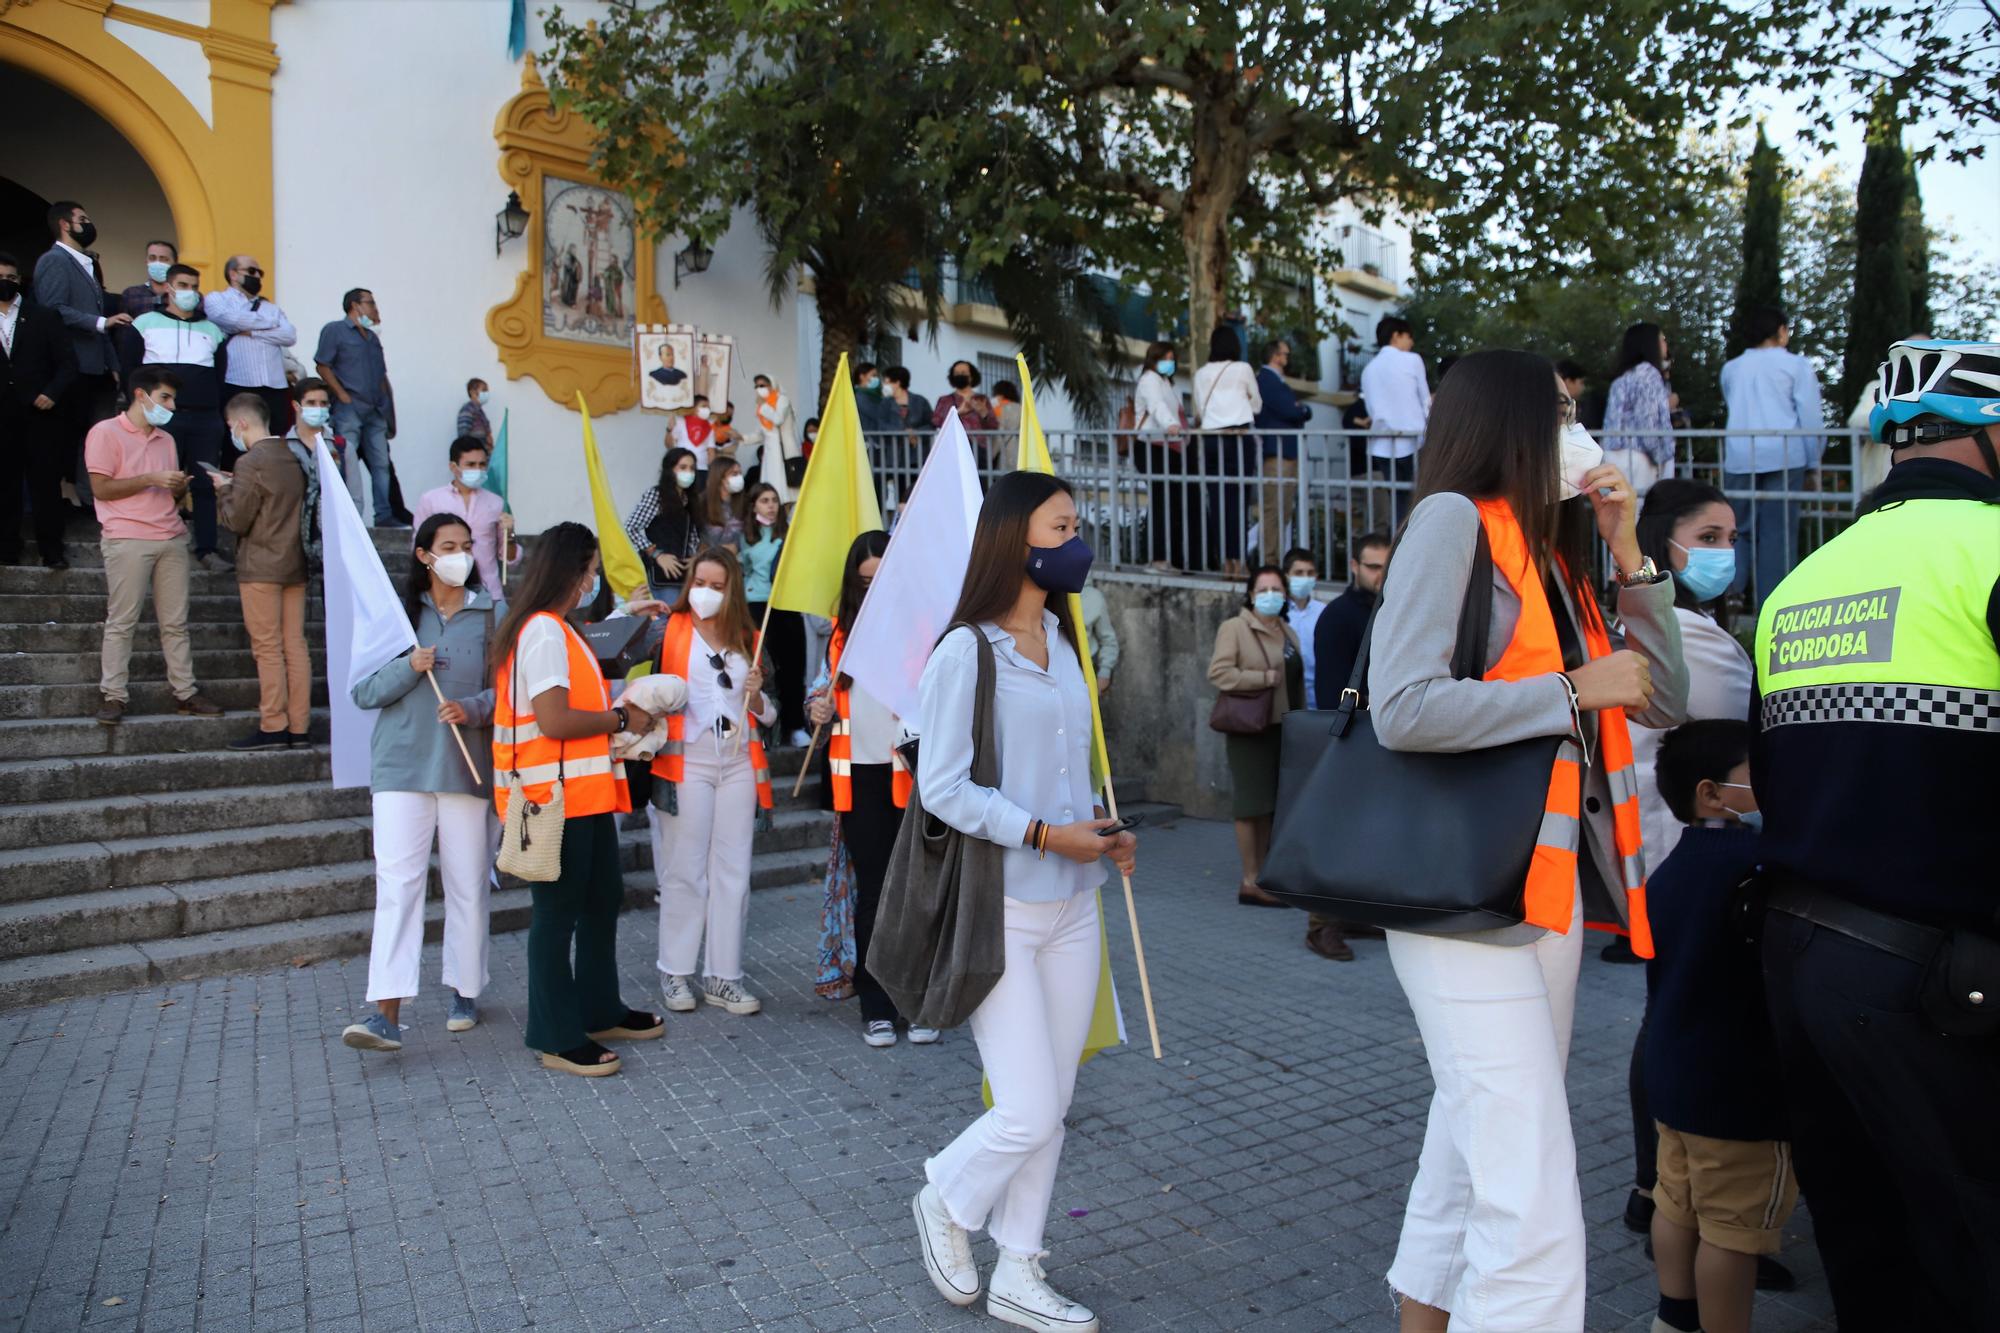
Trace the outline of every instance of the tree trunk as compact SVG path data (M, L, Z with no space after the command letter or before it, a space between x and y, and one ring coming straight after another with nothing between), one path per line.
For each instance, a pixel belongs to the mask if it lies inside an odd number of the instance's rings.
M821 355L816 400L799 419L820 414L828 402L839 371L839 363L843 355L848 357L850 374L869 332L866 312L849 299L845 286L818 276L816 285L815 302L821 325Z
M1181 229L1189 282L1189 363L1198 366L1207 360L1207 342L1218 321L1228 309L1227 298L1234 265L1228 232L1232 211L1248 181L1251 150L1243 122L1244 111L1233 96L1200 98L1195 104L1189 182L1184 196Z

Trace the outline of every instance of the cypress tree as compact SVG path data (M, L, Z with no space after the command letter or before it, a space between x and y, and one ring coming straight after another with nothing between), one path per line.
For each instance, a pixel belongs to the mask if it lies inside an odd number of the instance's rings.
M1915 162L1910 161L1907 168L1905 206L1903 216L1904 238L1910 309L1910 332L1931 332L1929 234L1925 221Z
M1857 196L1855 280L1851 302L1841 399L1843 414L1852 408L1875 375L1890 343L1913 331L1909 257L1905 243L1905 208L1909 174L1901 140L1901 126L1892 103L1879 97L1870 122Z
M1781 249L1780 234L1784 191L1783 168L1779 153L1768 141L1761 121L1747 169L1741 271L1738 278L1729 338L1729 356L1737 355L1749 345L1744 330L1751 312L1759 308L1782 306Z

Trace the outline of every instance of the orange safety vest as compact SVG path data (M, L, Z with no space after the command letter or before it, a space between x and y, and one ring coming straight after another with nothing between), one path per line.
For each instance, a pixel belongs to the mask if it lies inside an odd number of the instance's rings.
M1519 599L1520 611L1512 637L1498 663L1484 675L1486 680L1516 680L1563 671L1562 651L1548 593L1535 572L1520 525L1505 500L1476 501L1495 564ZM1581 845L1581 766L1564 747L1555 759L1542 824L1526 881L1523 915L1528 923L1565 933L1571 925L1579 849ZM1625 710L1614 708L1598 711L1598 754L1604 766L1613 803L1614 837L1630 926L1586 921L1587 927L1629 935L1634 953L1650 959L1654 952L1647 918L1638 780ZM1586 651L1592 660L1611 653L1608 631L1593 600L1578 608Z
M511 693L514 657L512 652L496 676L493 750L495 807L503 821L506 816L511 778L518 771L526 799L540 804L549 800L558 775L564 783L564 812L568 819L632 809L622 767L611 760L611 736L607 734L560 742L544 736L535 720L531 701L526 709L517 713ZM605 711L611 707L610 695L597 661L579 635L554 613L542 612L562 629L568 653L568 706L579 711Z
M657 665L660 672L690 680L689 668L695 635L693 614L685 612L671 616L663 638ZM684 779L686 713L683 709L667 714L667 740L652 763L650 771L657 778L678 783ZM743 724L748 732L749 755L760 807L767 810L773 808L774 798L768 760L755 723L746 717Z
M839 813L853 810L852 764L851 692L838 686L840 658L844 649L845 627L836 626L830 643L828 670L834 683L833 696L836 714L828 746L829 770L833 788L833 808ZM912 777L901 751L891 746L892 796L895 806L900 809L907 808L912 785Z

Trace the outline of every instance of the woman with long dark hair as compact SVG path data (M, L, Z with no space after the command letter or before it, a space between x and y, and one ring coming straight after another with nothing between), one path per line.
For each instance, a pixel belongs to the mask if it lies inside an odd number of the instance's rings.
M706 546L736 548L744 533L743 500L746 473L736 458L718 454L712 461L705 490L699 509L701 543Z
M1574 421L1551 363L1524 351L1484 351L1462 358L1443 379L1429 418L1419 496L1392 555L1373 631L1368 686L1377 739L1390 750L1460 752L1545 736L1568 738L1556 757L1518 926L1451 936L1388 931L1390 961L1414 1011L1437 1090L1389 1284L1401 1295L1403 1330L1443 1330L1448 1319L1491 1329L1582 1329L1586 1247L1564 1076L1585 924L1632 935L1641 954L1650 954L1644 907L1644 862L1629 725L1674 726L1684 714L1686 683L1670 579L1639 551L1631 486ZM1450 668L1480 534L1491 554L1491 623L1480 678L1455 679ZM1590 577L1600 539L1616 564L1624 648L1615 650Z
M485 793L492 788L490 733L494 697L483 675L494 604L480 588L471 529L458 515L438 514L426 519L415 533L413 561L403 601L419 647L387 663L352 689L355 705L378 711L372 736L370 782L377 887L367 997L379 1012L343 1031L343 1043L359 1050L395 1050L401 1046L399 1019L402 999L417 995L430 855L435 841L444 897L443 984L454 993L446 1030L464 1032L477 1024L476 1000L488 984L489 878L495 831ZM481 769L470 772L447 724L458 724ZM441 704L422 677L431 672L446 698Z
M701 544L696 491L698 459L690 449L677 447L666 450L657 484L644 493L623 525L628 537L648 563L648 580L655 593L678 586L686 571L686 561Z
M1674 439L1667 433L1673 427L1671 393L1667 378L1668 342L1658 324L1638 323L1626 329L1607 399L1602 431L1606 461L1626 472L1636 494L1643 499L1658 480L1672 477L1675 469ZM1645 434L1622 434L1639 430Z
M831 722L827 776L842 843L852 860L855 961L852 979L863 1023L863 1041L872 1048L894 1046L900 1016L893 1001L867 971L867 961L882 888L911 788L912 774L898 746L900 721L839 667L847 636L888 545L887 534L877 530L857 535L847 555L829 655L828 677L816 683L809 714L816 725ZM915 1045L938 1041L938 1030L912 1026L908 1036Z
M668 745L652 765L655 790L649 813L660 916L658 966L668 1010L688 1013L704 1002L741 1016L758 1012L762 1002L744 986L743 948L748 914L753 836L757 810L774 806L769 764L755 727L773 722L777 709L765 691L763 661L750 659L757 650L740 568L731 550L710 546L696 553L666 626L655 669L687 681L687 705L667 718ZM704 963L696 983L697 957Z
M754 625L767 626L765 642L773 667L773 684L779 710L777 734L795 746L805 746L811 737L805 732L806 644L803 620L797 611L767 608L775 572L789 528L781 493L770 483L760 482L748 491L741 545L739 550L750 617Z
M1245 361L1239 332L1225 324L1217 324L1209 338L1207 362L1196 371L1194 379L1195 417L1203 438L1205 471L1216 480L1207 483L1208 527L1205 536L1210 563L1232 577L1244 574L1246 515L1255 486L1234 479L1256 473L1249 430L1263 404L1254 369Z
M504 821L514 783L527 801L546 806L561 782L564 818L559 877L534 885L528 945L529 994L525 1041L546 1068L588 1077L616 1074L620 1058L600 1042L658 1038L665 1029L660 1016L627 1008L619 995L616 950L617 923L624 892L615 815L631 809L623 771L611 758L611 738L621 731L648 732L653 720L637 706L613 706L609 688L590 648L568 618L597 599L601 588L597 539L588 527L565 521L543 532L526 561L488 652L495 690L493 749L495 805Z
M1188 515L1190 500L1180 479L1186 474L1187 421L1175 377L1179 367L1173 342L1155 340L1146 351L1145 362L1134 388L1133 427L1150 466L1148 517L1149 550L1152 568L1162 572L1177 572L1189 566Z
M1278 777L1282 719L1287 711L1305 706L1303 657L1300 639L1287 622L1285 578L1278 565L1264 564L1252 570L1246 582L1240 611L1220 624L1206 675L1220 693L1253 694L1269 691L1268 715L1262 732L1226 734L1224 740L1231 780L1234 826L1242 873L1237 893L1239 905L1282 908L1287 904L1258 886L1262 864L1269 851Z
M952 628L934 649L920 682L921 788L925 811L958 831L1003 846L1005 974L969 1019L992 1091L993 1107L926 1163L927 1184L913 1202L926 1269L940 1294L957 1306L971 1305L982 1289L967 1232L986 1226L1000 1249L986 1304L989 1314L1021 1326L1093 1333L1096 1316L1050 1289L1039 1259L1077 1067L1094 1009L1099 977L1099 926L1095 890L1104 878L1101 857L1131 872L1137 841L1128 831L1109 836L1091 785L1092 713L1081 657L1069 619L1050 606L1082 588L1091 562L1069 484L1046 474L1014 471L998 479L985 495ZM971 779L980 636L992 650L996 674L990 699L1002 786L982 788Z

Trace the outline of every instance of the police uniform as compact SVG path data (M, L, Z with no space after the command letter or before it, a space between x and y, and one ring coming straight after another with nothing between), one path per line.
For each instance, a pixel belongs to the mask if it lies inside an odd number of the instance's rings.
M1949 966L2000 958L2000 884L1993 855L2000 821L2000 482L1970 467L1920 455L1896 465L1849 529L1805 559L1768 599L1757 624L1754 782L1765 825L1766 911L1762 946L1768 1005L1784 1070L1795 1155L1842 1329L1973 1329L2000 1325L2000 1012L2000 985L1989 994Z

